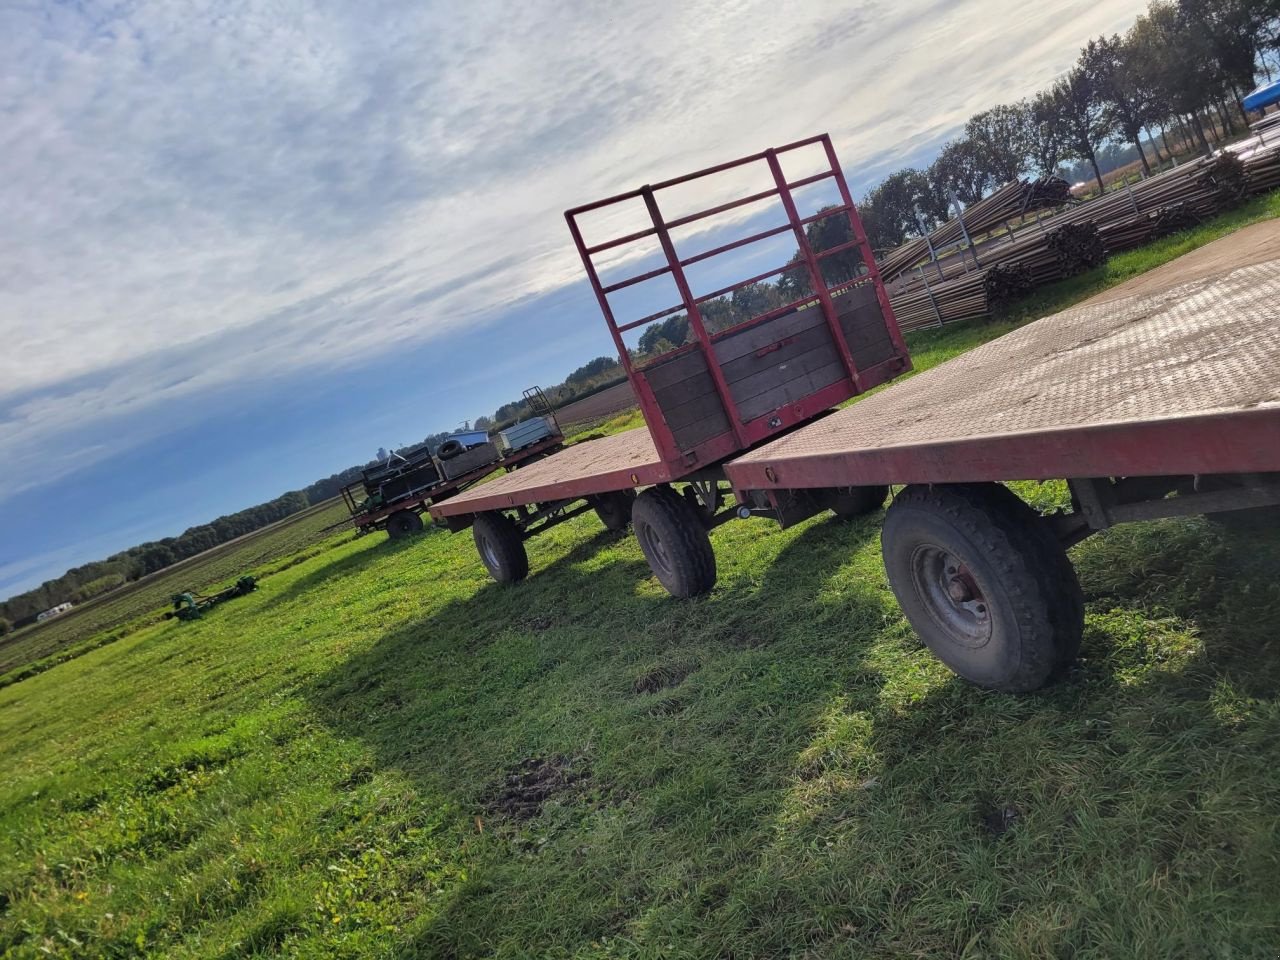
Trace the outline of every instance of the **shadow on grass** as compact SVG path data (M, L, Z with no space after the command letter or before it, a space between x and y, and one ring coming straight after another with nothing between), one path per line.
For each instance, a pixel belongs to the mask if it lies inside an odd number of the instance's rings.
M503 948L569 955L619 935L644 944L677 943L688 956L775 955L802 951L945 952L955 943L995 944L1018 911L1052 910L1062 888L1085 898L1095 883L1140 890L1151 864L1173 864L1190 849L1213 873L1232 869L1232 847L1194 819L1205 777L1233 753L1222 745L1244 721L1224 719L1214 699L1222 681L1246 683L1253 696L1275 695L1276 669L1257 664L1280 625L1272 548L1194 525L1150 525L1098 538L1078 553L1093 623L1082 665L1066 681L1038 696L1006 697L981 692L943 674L901 625L890 594L855 573L832 599L833 576L878 532L878 516L849 525L817 521L791 540L758 579L731 575L709 598L685 603L654 594L641 560L593 561L621 536L603 532L575 546L516 589L491 584L427 617L387 633L371 649L337 666L309 692L319 715L337 732L366 742L378 764L408 777L426 803L444 803L487 824L468 856L468 878L450 889L398 956L482 956ZM562 757L577 772L571 786L538 798L527 821L495 813L494 797L523 761ZM1203 652L1164 669L1156 622L1166 616L1200 631ZM1095 909L1091 922L1118 924L1143 904L1118 897ZM1078 925L1054 931L1055 943L1089 944ZM1111 605L1127 612L1119 627L1106 618Z

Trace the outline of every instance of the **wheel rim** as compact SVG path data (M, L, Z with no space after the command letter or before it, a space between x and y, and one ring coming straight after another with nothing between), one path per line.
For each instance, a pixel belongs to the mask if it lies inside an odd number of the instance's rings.
M497 570L499 565L496 550L487 535L480 538L480 551L482 559L491 572Z
M932 545L922 545L914 551L911 560L912 577L916 591L930 615L955 645L971 649L981 648L991 639L992 623L990 606L972 573L962 561L942 548Z
M669 555L656 531L647 524L643 524L638 532L643 550L653 566L662 574L670 574L672 568Z

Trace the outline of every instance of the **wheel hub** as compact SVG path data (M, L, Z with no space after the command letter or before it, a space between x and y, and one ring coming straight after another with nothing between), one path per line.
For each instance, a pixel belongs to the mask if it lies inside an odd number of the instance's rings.
M912 555L912 572L917 592L924 602L931 616L945 631L950 640L959 645L972 648L983 646L990 639L992 626L989 605L973 574L961 560L940 547L922 544Z

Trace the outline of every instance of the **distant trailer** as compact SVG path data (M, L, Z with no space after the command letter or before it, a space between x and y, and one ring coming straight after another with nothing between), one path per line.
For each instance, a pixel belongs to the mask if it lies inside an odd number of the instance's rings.
M364 534L384 528L392 540L422 531L424 514L431 505L456 495L499 470L512 471L561 449L565 438L549 402L539 387L524 390L525 401L534 415L498 433L492 440L486 431L465 431L450 436L433 452L424 447L394 457L380 467L366 470L361 480L343 487L341 493L357 532Z
M834 296L825 287L793 206L787 204L791 230L816 293L799 311L772 312L748 325L712 335L695 322L699 300L680 284L697 343L677 352L692 369L679 379L664 377L662 359L634 369L620 340L620 354L642 404L648 427L574 446L522 470L432 507L431 513L457 530L471 525L482 561L497 581L512 582L527 576L526 537L593 507L607 527L620 530L629 519L655 578L675 597L692 597L712 590L717 570L708 530L732 518L771 517L785 527L827 509L844 518L877 511L899 485L884 520L881 542L889 583L916 634L956 673L979 686L1006 691L1036 690L1075 661L1083 632L1083 597L1066 549L1098 531L1126 521L1280 507L1280 261L1259 264L1169 290L1074 308L1033 323L836 413L830 406L907 367L907 359L869 254L864 278ZM794 345L810 335L847 364L838 388L782 401L774 410L748 405L733 386L774 367L777 382L793 383L796 366L810 370ZM1070 509L1042 516L1009 490L1005 482L1065 479L1072 495ZM677 255L665 231L675 222L662 219L652 197L662 186L637 191L653 214L653 227L625 238L658 236L673 274L699 257ZM621 285L601 285L589 256L616 244L583 245L570 210L570 222L611 329L618 335L606 297ZM775 170L782 149L712 169L720 172L763 157ZM861 247L866 243L851 203L841 206ZM828 140L820 136L836 179L847 196ZM868 365L865 344L888 342ZM773 197L794 189L779 174ZM741 375L729 365L745 359L750 372ZM884 340L868 335L877 323Z

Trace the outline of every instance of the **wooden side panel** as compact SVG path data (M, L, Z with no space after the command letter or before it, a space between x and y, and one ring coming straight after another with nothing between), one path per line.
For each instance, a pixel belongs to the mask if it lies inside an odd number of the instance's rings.
M785 315L725 337L715 342L716 353L743 423L750 421L846 378L846 373L822 311L811 308Z
M730 424L701 350L695 349L649 367L644 372L668 427L678 447L686 451L706 440L731 430Z
M841 294L833 300L839 322L848 344L856 367L861 370L880 364L894 355L894 349L881 308L876 297L874 285L868 283Z

